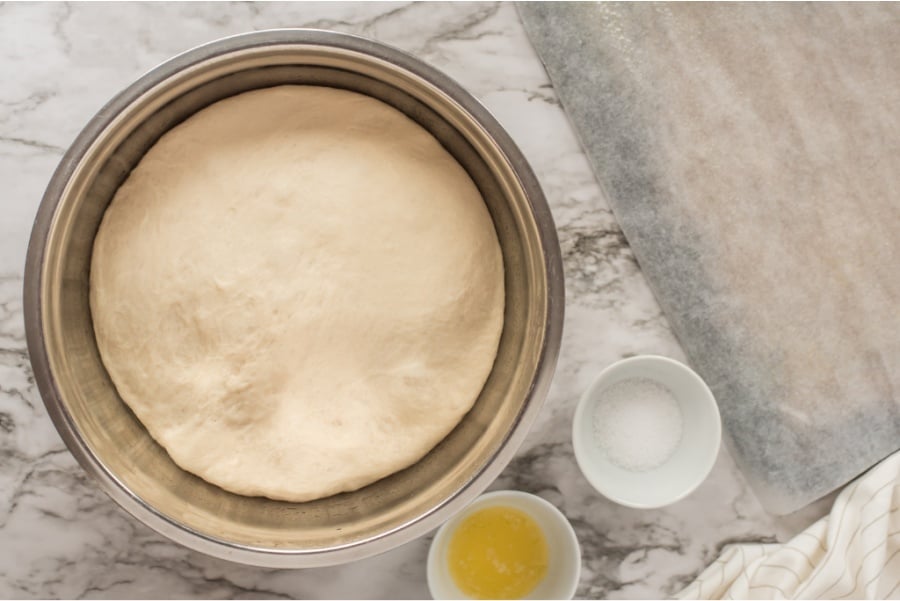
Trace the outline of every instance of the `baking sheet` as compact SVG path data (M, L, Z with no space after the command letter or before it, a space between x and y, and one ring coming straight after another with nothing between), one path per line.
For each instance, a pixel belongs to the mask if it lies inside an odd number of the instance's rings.
M835 489L900 447L900 29L900 4L620 4L520 3L517 9L593 164L596 175L658 299L692 363L710 385L720 405L733 453L764 505L774 513L788 513Z

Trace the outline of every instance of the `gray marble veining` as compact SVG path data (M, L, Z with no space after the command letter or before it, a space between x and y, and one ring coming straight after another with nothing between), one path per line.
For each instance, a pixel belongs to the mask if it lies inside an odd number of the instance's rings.
M707 482L687 499L663 510L644 511L621 508L597 495L577 471L570 442L570 420L579 395L603 366L626 355L652 352L684 359L597 184L543 69L532 50L511 4L277 4L0 4L0 173L5 187L0 206L0 597L404 598L426 597L425 564L429 536L369 560L333 568L297 571L257 569L208 558L175 545L130 518L95 488L64 448L43 407L32 380L25 346L21 307L22 269L31 222L44 188L63 151L94 112L115 93L158 62L199 43L247 30L291 26L323 27L367 35L409 51L445 70L480 98L505 125L533 165L551 204L564 252L568 300L562 356L544 412L520 452L493 487L534 491L561 508L575 526L585 553L579 596L625 598L668 595L692 579L729 541L781 539L806 525L822 508L785 520L774 520L762 510L725 451Z

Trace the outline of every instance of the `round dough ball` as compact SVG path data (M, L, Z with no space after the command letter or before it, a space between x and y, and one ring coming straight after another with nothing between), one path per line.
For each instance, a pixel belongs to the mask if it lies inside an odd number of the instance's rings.
M120 395L179 466L232 492L302 502L357 489L418 461L454 428L478 397L495 359L503 322L504 299L503 266L497 236L482 197L465 171L429 133L394 108L365 95L317 86L284 86L245 93L213 104L170 131L150 149L117 192L101 223L92 256L90 298L97 342L104 363Z

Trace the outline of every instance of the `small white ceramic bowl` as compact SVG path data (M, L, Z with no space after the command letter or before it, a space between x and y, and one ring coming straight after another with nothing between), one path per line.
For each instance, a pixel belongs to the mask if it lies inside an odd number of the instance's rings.
M453 533L466 517L478 510L497 505L515 508L525 512L535 520L542 530L547 542L550 562L546 576L525 599L571 599L574 595L579 581L581 569L581 552L574 530L568 520L555 506L538 496L518 491L507 490L487 493L479 497L440 528L432 541L427 562L427 582L433 599L470 599L455 584L448 568L447 549Z
M716 461L721 441L721 419L715 399L705 382L689 367L673 359L652 355L642 355L621 360L607 367L583 395L576 409L573 422L573 444L576 460L583 474L596 490L608 498L622 505L638 508L657 508L676 502L691 493L704 481ZM593 432L593 419L596 406L604 390L619 382L635 378L649 379L668 389L679 404L682 415L682 437L672 456L659 466L645 471L629 471L611 462Z

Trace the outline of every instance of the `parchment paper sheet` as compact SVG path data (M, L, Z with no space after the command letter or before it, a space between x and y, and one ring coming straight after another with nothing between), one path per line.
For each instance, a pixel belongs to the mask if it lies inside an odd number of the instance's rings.
M900 446L900 4L595 4L519 3L525 26L591 159L597 177L652 287L694 366L709 383L718 400L734 454L766 507L777 514L793 511L847 482Z

